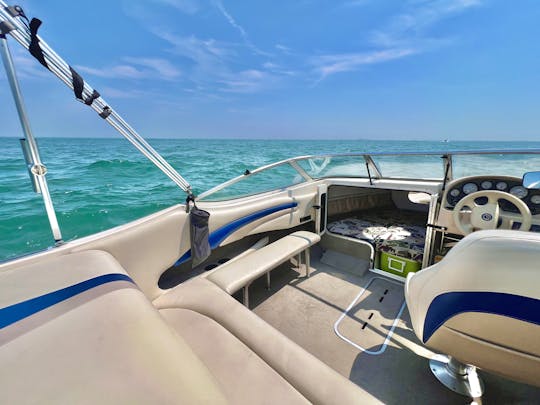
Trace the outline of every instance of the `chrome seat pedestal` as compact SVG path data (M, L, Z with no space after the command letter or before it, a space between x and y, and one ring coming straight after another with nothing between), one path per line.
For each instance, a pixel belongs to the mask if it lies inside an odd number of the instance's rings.
M484 386L483 382L478 375L475 367L471 365L467 365L460 362L450 356L437 356L429 361L431 371L440 382L448 388L456 393L474 398L480 398L484 391Z

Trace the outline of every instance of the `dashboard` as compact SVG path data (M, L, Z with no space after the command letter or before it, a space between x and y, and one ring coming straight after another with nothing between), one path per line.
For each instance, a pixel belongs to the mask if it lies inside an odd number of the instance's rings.
M448 184L446 192L446 198L447 208L452 209L461 199L470 194L478 191L491 190L506 192L511 194L522 200L529 208L533 215L540 213L540 190L533 190L523 187L521 178L502 176L476 176L474 177L469 177L456 180ZM513 204L504 200L500 200L499 205L504 211L513 212L519 212Z

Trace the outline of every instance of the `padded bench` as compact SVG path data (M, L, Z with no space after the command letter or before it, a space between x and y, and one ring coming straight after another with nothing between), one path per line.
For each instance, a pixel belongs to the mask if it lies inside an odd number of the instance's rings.
M306 231L297 231L236 260L232 260L223 264L204 277L205 277L226 292L231 295L243 288L244 290L244 305L249 308L249 287L252 282L258 278L266 274L267 278L267 287L270 288L270 271L298 254L299 267L301 263L301 253L304 251L306 271L306 277L310 276L310 247L320 241L320 235Z
M152 303L137 287L113 256L103 251L85 251L61 256L45 258L0 272L0 388L4 403L64 403L141 404L148 403L225 404L320 403L360 404L375 401L374 397L333 370L283 335L214 284L203 278L195 278L164 293Z

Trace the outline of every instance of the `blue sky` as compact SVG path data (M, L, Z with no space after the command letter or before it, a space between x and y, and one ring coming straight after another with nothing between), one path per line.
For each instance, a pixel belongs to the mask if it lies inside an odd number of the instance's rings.
M213 0L19 1L29 16L44 20L40 34L52 47L82 74L120 114L146 137L205 138L429 139L476 140L539 140L540 128L540 23L540 3L536 0L390 0L279 0L243 1ZM115 136L114 132L89 109L74 100L72 93L13 42L9 41L16 60L34 131L37 136ZM0 78L1 136L18 136L20 131L6 81Z

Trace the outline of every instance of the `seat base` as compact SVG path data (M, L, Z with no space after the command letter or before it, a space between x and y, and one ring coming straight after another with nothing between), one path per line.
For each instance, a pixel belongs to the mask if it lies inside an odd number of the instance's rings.
M456 393L473 398L477 398L481 397L484 391L484 386L483 382L478 375L476 371L476 367L464 364L449 356L438 356L430 360L430 369L437 379L445 386Z

